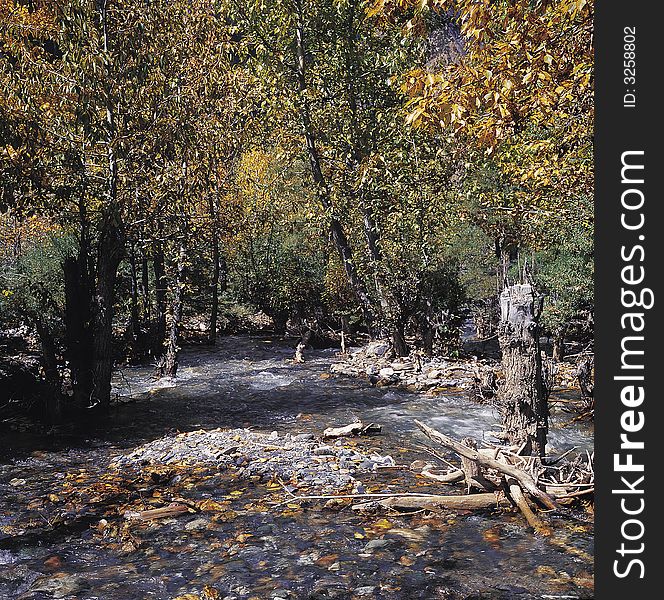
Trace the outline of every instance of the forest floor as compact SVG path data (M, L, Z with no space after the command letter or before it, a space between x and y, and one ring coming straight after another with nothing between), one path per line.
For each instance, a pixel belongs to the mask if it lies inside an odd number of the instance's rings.
M5 463L0 465L0 598L30 600L51 598L120 600L157 599L400 599L495 600L593 597L593 518L583 507L548 518L554 534L546 538L534 534L516 510L418 512L407 515L383 512L365 514L351 510L352 499L295 500L295 496L385 493L463 493L463 486L444 485L418 476L409 467L415 460L439 461L413 422L416 418L454 437L489 438L498 427L498 416L492 406L471 401L458 385L439 385L415 392L361 378L334 375L339 360L334 349L309 352L305 364L294 364L292 345L264 336L221 337L218 347L185 349L178 379L154 381L150 364L128 368L117 374L114 385L117 401L109 421L81 430L60 431L47 438L3 431ZM570 422L570 414L553 408L550 452L592 448L592 427L589 423ZM381 435L324 440L323 430L358 421L381 425ZM556 397L574 403L575 390L558 390Z

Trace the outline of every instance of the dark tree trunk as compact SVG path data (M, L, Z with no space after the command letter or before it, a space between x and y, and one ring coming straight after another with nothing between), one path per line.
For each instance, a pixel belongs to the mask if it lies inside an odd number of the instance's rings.
M271 316L273 323L273 327L275 335L285 335L287 328L287 324L289 316L287 312L279 311L281 312L273 313Z
M341 353L346 355L347 349L347 337L350 332L350 320L348 315L342 315L340 318L340 323L341 327L340 338Z
M422 324L422 337L423 351L426 357L431 357L433 354L434 330L430 323L427 322Z
M218 244L213 244L213 270L211 286L212 298L211 296L210 318L208 336L208 343L215 346L217 337L217 328L219 305L219 283L220 270Z
M112 340L112 323L117 273L125 248L124 230L120 212L117 202L118 170L118 162L115 150L115 140L117 132L113 102L110 87L106 91L106 146L107 164L105 202L102 210L97 250L96 276L92 301L92 336L93 348L92 387L88 406L106 411L110 404L111 380L113 363ZM106 2L97 0L101 30L101 39L104 58L104 68L109 82L112 77L108 29L108 8Z
M594 357L586 357L579 361L576 373L580 388L581 394L581 398L589 408L594 408L594 384L593 379Z
M397 322L394 326L392 334L392 341L395 353L397 356L402 357L409 355L409 349L405 339L405 325L401 322Z
M70 374L74 395L73 399L76 406L80 408L88 405L92 389L92 369L93 351L90 322L91 316L90 310L92 301L90 291L88 275L82 260L68 257L63 264L65 287L65 357L69 364ZM88 252L87 248L81 248L81 254Z
M57 351L57 347L51 331L46 322L38 315L33 315L33 319L36 327L42 349L42 364L47 385L49 389L49 393L46 399L46 417L48 422L52 424L57 424L62 422L62 388L60 374L58 368Z
M92 378L92 390L90 400L90 407L98 407L105 411L110 404L111 380L113 363L112 340L112 323L117 273L124 251L124 239L122 227L119 217L114 211L110 211L104 218L98 248L97 276L93 304L93 354L94 358Z
M142 316L144 323L149 322L151 314L151 308L149 288L149 272L148 259L146 254L144 245L141 243L141 287L140 291L142 311Z
M165 345L166 349L165 353L159 363L157 370L158 376L163 376L176 377L179 364L179 355L180 349L179 345L180 329L183 314L184 296L185 263L186 259L186 245L183 239L180 246L177 263L173 294L171 322L168 339Z
M132 243L129 250L130 276L130 296L130 310L131 332L133 339L136 340L140 334L139 297L138 299L139 291L138 277L134 244Z
M544 456L548 429L548 411L547 394L543 380L542 363L539 341L540 330L538 319L541 309L541 299L529 284L508 286L500 295L501 313L501 322L499 328L499 338L502 355L502 366L505 376L505 381L500 391L499 400L507 437L510 443L524 447L523 453Z
M211 293L210 317L208 335L208 342L211 346L216 344L219 303L219 288L221 269L221 262L219 236L217 216L217 209L214 198L211 196L209 202L209 210L211 222L212 238L212 274L210 283Z
M307 86L306 77L306 56L304 22L304 9L301 0L296 0L295 4L297 20L295 45L297 61L296 77L301 98L300 113L310 167L318 199L322 207L329 213L330 231L333 242L338 252L348 280L361 306L365 322L371 332L375 318L371 301L364 282L357 271L353 258L353 253L342 225L338 218L334 214L329 186L322 170L320 157L312 124L309 104L306 93Z
M433 325L433 310L429 301L427 301L425 311L424 309L420 315L419 322L419 327L422 340L422 348L425 355L429 357L433 355L434 333L435 333Z

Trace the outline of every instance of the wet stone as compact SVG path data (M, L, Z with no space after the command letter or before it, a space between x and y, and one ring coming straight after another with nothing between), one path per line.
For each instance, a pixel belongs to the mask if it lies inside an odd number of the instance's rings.
M198 518L189 522L184 525L184 529L187 531L194 531L199 530L206 529L210 524L208 520L203 518Z
M71 575L62 575L58 574L58 576L49 576L38 579L29 589L30 592L40 592L50 594L52 598L65 598L76 594L85 588L84 582L80 577Z
M382 539L376 539L370 541L365 545L364 550L365 553L370 553L374 551L385 549L394 543L390 540Z

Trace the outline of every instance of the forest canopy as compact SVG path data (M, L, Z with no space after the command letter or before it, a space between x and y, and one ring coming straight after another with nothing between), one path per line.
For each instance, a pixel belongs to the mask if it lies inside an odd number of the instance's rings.
M263 326L277 333L334 330L390 339L397 355L456 351L463 321L471 315L479 332L495 333L497 296L506 282L527 276L546 297L542 324L562 352L566 338L593 339L592 4L585 0L477 2L473 0L123 0L0 0L0 330L33 337L39 346L41 380L55 398L69 390L66 401L45 403L52 419L64 409L110 405L112 369L122 363L152 359L160 376L176 376L181 344L194 340L215 344L219 334Z

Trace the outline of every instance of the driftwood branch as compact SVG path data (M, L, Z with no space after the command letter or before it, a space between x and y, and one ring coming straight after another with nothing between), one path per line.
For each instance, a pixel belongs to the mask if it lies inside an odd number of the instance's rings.
M377 504L384 508L399 510L419 510L423 509L432 510L440 509L461 510L478 510L510 506L509 501L503 496L499 496L493 493L480 493L471 495L439 496L424 495L420 496L414 495L389 497L373 502L367 502L352 506L352 510L363 510Z
M370 499L368 498L378 499L413 496L418 497L439 497L434 494L413 493L405 492L403 493L375 493L353 494L343 494L337 495L333 494L321 495L300 495L300 496L289 493L290 497L285 502L308 500L325 500L348 499Z
M538 533L545 536L550 536L552 533L551 529L536 515L529 505L518 483L508 481L510 495L530 526Z
M439 470L432 464L422 460L416 460L411 463L410 470L421 476L443 483L455 483L464 479L465 475L463 470L453 466L453 464L451 469L444 470L443 472L435 472Z
M512 477L532 496L549 509L557 509L558 505L552 497L537 487L535 480L528 474L524 471L512 465L500 462L482 454L450 438L419 421L415 420L416 425L432 440L452 450L461 456L477 462L479 465L496 470L508 476Z
M441 483L455 483L463 480L465 477L463 470L459 469L449 472L442 474L438 474L433 472L426 468L425 468L418 474L424 477L434 480Z

